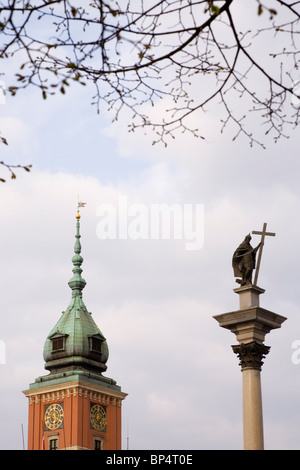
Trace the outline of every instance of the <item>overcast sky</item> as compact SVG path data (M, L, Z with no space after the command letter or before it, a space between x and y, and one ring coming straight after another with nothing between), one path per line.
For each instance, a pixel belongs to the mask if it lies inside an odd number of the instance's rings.
M264 138L268 150L253 147L242 137L233 143L231 130L221 135L219 130L217 105L209 114L195 114L192 119L207 137L206 142L181 133L167 148L152 145L153 136L140 133L128 134L126 119L111 125L111 117L104 112L99 117L89 103L89 93L85 88L75 87L64 96L56 96L44 101L37 90L28 90L0 105L0 130L9 142L9 148L1 148L1 159L34 165L31 173L18 171L17 178L0 185L1 245L1 318L0 339L6 350L5 364L0 364L0 449L19 449L23 448L21 426L23 422L26 444L28 402L22 393L38 376L46 374L42 353L46 337L70 302L71 291L67 284L72 275L72 264L77 196L88 204L81 212L83 276L87 282L83 295L84 302L107 339L110 352L106 376L114 378L128 396L123 403L123 448L138 449L242 449L242 376L237 359L230 347L237 342L233 334L220 328L212 316L238 309L239 303L231 263L232 253L250 231L261 229L265 221L276 237L266 239L258 285L267 291L261 297L261 306L288 318L282 327L266 336L266 344L272 348L262 369L262 383L265 441L265 449L299 449L300 419L299 393L300 366L295 359L295 342L300 339L299 250L300 172L299 150L300 142L299 129L276 144ZM200 250L186 250L186 239L100 239L98 230L100 205L107 204L118 211L120 198L150 211L154 204L204 205L204 244ZM259 236L253 235L253 246L259 242ZM253 123L253 130L262 130Z

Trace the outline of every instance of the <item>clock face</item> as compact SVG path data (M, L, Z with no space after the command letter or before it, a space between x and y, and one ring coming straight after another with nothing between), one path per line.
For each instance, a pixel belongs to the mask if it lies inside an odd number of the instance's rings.
M106 431L106 426L107 422L106 415L106 408L98 404L91 404L90 415L90 423L92 428L99 431Z
M45 413L45 425L48 430L53 430L61 428L63 424L63 406L60 404L52 404L47 407Z

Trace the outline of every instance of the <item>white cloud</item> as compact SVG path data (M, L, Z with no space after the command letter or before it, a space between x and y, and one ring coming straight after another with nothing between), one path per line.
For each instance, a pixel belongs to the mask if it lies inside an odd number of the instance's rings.
M1 132L0 136L6 139L8 143L8 145L1 144L1 159L7 163L16 164L32 164L32 157L37 150L38 146L35 134L27 123L20 119L14 116L8 115L8 116L0 118L0 128Z

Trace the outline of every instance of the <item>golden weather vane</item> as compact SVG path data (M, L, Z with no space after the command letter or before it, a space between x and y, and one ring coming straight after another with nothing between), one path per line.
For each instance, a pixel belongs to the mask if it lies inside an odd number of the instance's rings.
M79 201L79 197L78 195L78 200L77 213L76 218L79 219L80 219L80 215L79 210L81 207L85 207L86 203L86 202Z

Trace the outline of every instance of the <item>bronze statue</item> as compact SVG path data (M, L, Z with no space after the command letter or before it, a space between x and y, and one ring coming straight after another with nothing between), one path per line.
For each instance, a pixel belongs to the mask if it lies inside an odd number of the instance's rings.
M234 252L232 260L232 264L234 272L234 277L240 277L243 279L236 279L237 284L238 283L242 285L240 286L252 284L252 273L255 268L256 256L257 251L261 245L261 243L255 248L252 247L250 243L251 237L249 233L243 241Z

